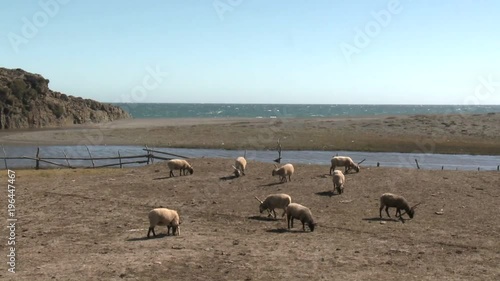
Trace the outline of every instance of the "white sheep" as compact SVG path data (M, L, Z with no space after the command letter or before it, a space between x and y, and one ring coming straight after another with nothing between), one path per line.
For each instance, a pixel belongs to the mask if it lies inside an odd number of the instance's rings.
M242 175L245 175L245 171L247 163L246 159L243 157L238 157L237 159L236 157L235 164L231 167L233 167L235 176L238 177Z
M297 219L301 221L303 225L303 231L305 231L305 224L307 223L310 230L313 232L316 225L310 209L302 205L295 203L291 203L287 206L286 210L288 226L288 229L293 228L293 219Z
M402 220L401 210L405 210L406 213L408 213L409 217L413 219L414 214L414 210L420 203L417 204L410 208L409 204L408 203L404 197L390 193L385 193L381 195L380 200L380 205L379 214L381 219L382 217L382 210L385 206L385 210L389 218L390 216L388 210L391 206L392 207L396 208L396 215L397 217L399 212L399 218L401 218Z
M331 160L330 175L332 174L332 170L333 172L337 166L344 167L345 167L344 175L345 174L347 174L349 170L354 169L358 172L359 172L359 165L354 162L350 157L344 156L334 156Z
M272 176L279 175L280 181L281 182L286 182L287 180L287 175L288 177L288 181L291 181L291 176L294 172L294 168L292 164L288 163L278 168L278 167L275 163L275 169L273 169L272 174Z
M259 210L261 214L266 210L268 211L269 215L270 217L272 211L275 219L276 218L276 214L275 210L276 208L281 209L283 209L284 213L283 211L282 217L285 215L286 211L286 207L290 204L292 200L290 196L286 194L280 193L282 194L272 194L267 196L264 201L260 200L259 198L255 196L255 197L260 203Z
M170 177L173 177L174 175L173 171L176 170L180 170L180 176L184 174L185 175L186 175L186 171L189 171L190 174L193 174L194 171L192 167L186 160L180 159L172 159L167 162L167 165L170 170Z
M334 190L336 189L338 193L338 194L342 194L344 190L344 185L346 181L344 174L339 170L334 170L333 175L332 181L333 181Z
M172 227L172 233L175 237L176 232L179 237L180 233L180 226L181 222L177 211L165 208L157 208L149 211L148 217L150 222L150 226L147 235L149 239L151 231L155 237L156 235L154 229L156 225L163 226L167 226L167 235L170 235L170 230Z

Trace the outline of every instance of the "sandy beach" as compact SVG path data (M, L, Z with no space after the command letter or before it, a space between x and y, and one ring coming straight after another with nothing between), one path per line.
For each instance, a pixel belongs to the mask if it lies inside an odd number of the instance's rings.
M500 114L495 113L487 114L453 115L423 115L339 118L276 118L235 118L171 119L139 119L121 120L104 124L77 126L53 129L27 130L8 130L0 132L0 144L7 145L73 145L77 144L96 145L147 145L151 147L214 148L227 149L274 149L279 138L284 149L297 150L334 150L434 153L476 154L493 155L500 155Z

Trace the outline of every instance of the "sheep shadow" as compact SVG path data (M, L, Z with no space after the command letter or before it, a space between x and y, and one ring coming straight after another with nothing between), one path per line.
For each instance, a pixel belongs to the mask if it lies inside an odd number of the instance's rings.
M268 187L278 185L284 184L286 182L274 182L272 183L260 185L257 187Z
M315 194L321 196L327 196L331 197L341 195L337 193L332 192L334 191L329 190L329 191L316 192Z
M307 233L311 231L306 231L295 229L296 230L284 228L279 228L277 229L272 229L266 230L266 232L271 233L283 234L284 233L292 233L296 234L303 233Z
M149 238L146 236L134 238L127 239L127 241L131 242L134 241L145 241L149 240L158 239L166 237L170 237L170 236L174 237L172 235L168 235L165 233L161 233L154 236L150 236L150 238Z
M230 180L237 178L239 177L235 175L230 175L232 176L228 176L220 177L219 180L225 180L223 181Z
M166 176L164 177L153 178L153 180L161 180L173 178L169 176Z
M248 219L260 221L279 221L283 219L279 218L270 217L262 216L251 216L249 217L248 218Z
M399 219L391 218L383 218L377 217L373 217L371 218L364 218L361 220L368 221L388 221L397 222L401 221Z

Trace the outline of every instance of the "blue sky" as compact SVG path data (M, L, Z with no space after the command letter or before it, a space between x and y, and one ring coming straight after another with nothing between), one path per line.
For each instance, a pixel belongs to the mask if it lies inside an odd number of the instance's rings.
M51 89L69 94L106 102L173 102L378 104L500 104L500 1L444 0L439 1L413 0L302 1L294 0L195 0L95 1L69 0L3 1L0 11L0 66L38 73L49 79Z

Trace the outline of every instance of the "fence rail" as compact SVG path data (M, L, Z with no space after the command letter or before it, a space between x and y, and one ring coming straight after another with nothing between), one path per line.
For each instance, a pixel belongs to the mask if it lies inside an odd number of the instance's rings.
M101 157L93 157L90 149L86 146L89 157L68 157L65 151L63 151L64 157L40 157L40 147L38 147L34 157L28 156L7 156L7 154L4 147L2 146L4 156L0 158L3 159L5 165L5 169L8 169L8 164L7 160L30 160L34 161L35 169L40 169L40 163L44 163L60 167L73 169L78 168L74 165L70 165L70 161L90 161L92 165L90 166L86 166L78 165L78 167L87 168L98 168L118 166L121 168L125 165L136 164L148 164L153 163L154 159L167 160L171 160L172 158L155 155L156 154L170 155L175 157L188 159L188 157L157 150L150 149L146 145L143 150L148 153L145 154L122 156L118 149L117 156ZM96 161L104 161L107 160L118 160L118 162L99 165L96 164ZM64 160L65 164L52 161L53 160Z

